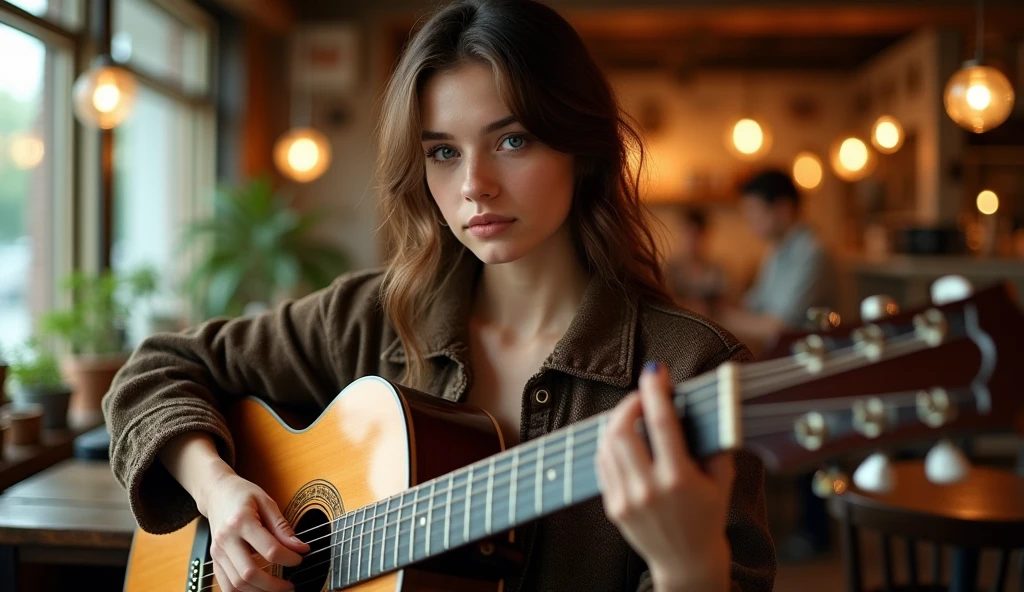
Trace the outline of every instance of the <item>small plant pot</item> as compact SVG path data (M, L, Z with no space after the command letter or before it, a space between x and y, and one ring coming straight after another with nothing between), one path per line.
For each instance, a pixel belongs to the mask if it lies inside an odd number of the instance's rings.
M10 428L4 420L0 418L0 460L5 460L5 445L4 443L7 438L7 434Z
M25 445L39 443L43 423L44 409L40 404L8 404L0 412L0 420L10 427L5 436L7 443L14 445Z
M71 389L65 386L53 387L37 387L27 388L23 386L14 393L13 402L19 406L26 406L34 404L41 405L43 412L42 425L43 429L67 429L68 408L71 395Z
M103 396L107 393L116 374L127 361L127 353L105 356L76 356L63 359L61 363L61 373L73 392L70 404L70 411L75 420L87 425L103 423L101 404Z
M1 361L0 362L0 404L4 404L7 400L5 386L6 379L8 370L8 366Z

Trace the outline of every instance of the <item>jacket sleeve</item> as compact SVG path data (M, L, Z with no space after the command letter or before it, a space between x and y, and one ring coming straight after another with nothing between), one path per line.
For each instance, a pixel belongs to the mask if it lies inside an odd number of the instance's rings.
M329 287L300 299L288 301L258 316L229 319L215 318L185 332L153 335L138 346L118 374L103 401L103 412L111 436L110 453L112 471L129 496L131 508L141 529L157 534L178 530L198 515L197 505L157 459L158 452L172 438L186 432L206 432L212 436L224 461L234 465L235 449L221 410L225 403L244 396L253 396L294 409L322 409L352 378L354 352L344 352L360 342L360 327L344 318L361 305L353 300L366 296L367 290L355 290L344 275Z
M769 592L773 589L777 566L775 547L769 531L764 493L764 467L757 455L739 449L734 455L735 463L735 478L727 518L726 533L730 544L732 559L731 571L733 592ZM723 351L705 364L704 371L710 370L727 360L743 363L753 360L747 347L737 344ZM650 592L654 590L649 571L644 571L639 579L638 592Z

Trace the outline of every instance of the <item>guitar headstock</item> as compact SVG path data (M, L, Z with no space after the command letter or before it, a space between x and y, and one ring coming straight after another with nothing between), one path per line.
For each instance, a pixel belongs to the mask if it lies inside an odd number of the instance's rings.
M957 434L1024 432L1024 317L1009 285L999 285L974 293L953 281L944 281L933 294L932 306L900 312L891 300L879 299L863 308L861 323L791 338L786 343L787 355L742 366L740 374L744 447L760 456L769 471L802 471L859 450L881 450L913 442L942 440Z

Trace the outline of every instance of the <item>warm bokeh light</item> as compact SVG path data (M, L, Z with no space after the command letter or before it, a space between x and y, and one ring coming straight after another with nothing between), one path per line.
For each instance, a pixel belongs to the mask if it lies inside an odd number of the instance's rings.
M823 167L821 159L816 155L810 152L801 152L795 157L792 171L795 182L802 188L807 190L811 190L820 186L823 178Z
M876 161L875 153L862 139L852 136L846 136L832 146L830 157L830 164L836 176L846 181L856 181L864 178L872 172Z
M111 113L116 109L121 96L121 94L116 85L111 83L107 83L100 86L93 92L92 101L93 106L101 113Z
M760 158L769 151L771 144L771 137L765 125L751 118L742 118L734 123L729 129L726 138L726 144L730 151L739 158L746 160L754 160Z
M967 64L953 75L947 83L944 95L944 102L947 113L959 126L976 133L981 133L1001 125L1009 116L1012 110L1015 98L1013 88L1006 76L994 68L986 66Z
M867 146L861 140L854 138L848 138L842 142L839 152L839 161L845 168L851 171L858 171L866 166L868 158Z
M114 66L97 66L83 73L76 81L73 88L73 103L75 115L83 124L104 129L112 129L124 121L131 112L137 92L137 84L134 76L122 68Z
M733 130L733 143L737 150L744 154L750 155L755 153L761 149L764 141L764 135L761 127L756 121L749 119L742 119L735 124Z
M991 215L997 212L999 205L999 200L997 194L990 190L983 190L978 195L976 199L976 205L979 212L986 215Z
M327 169L331 160L331 150L326 137L321 133L311 128L302 128L292 130L280 138L274 146L274 158L275 164L282 173L294 180L300 182L309 182L321 176Z
M25 170L34 168L42 162L45 155L45 146L43 140L36 136L31 134L12 134L9 139L9 149L10 157L15 167L21 169Z
M904 141L904 131L900 123L892 116L885 115L879 118L874 124L871 137L872 143L878 151L884 154L889 154L894 153L899 150Z

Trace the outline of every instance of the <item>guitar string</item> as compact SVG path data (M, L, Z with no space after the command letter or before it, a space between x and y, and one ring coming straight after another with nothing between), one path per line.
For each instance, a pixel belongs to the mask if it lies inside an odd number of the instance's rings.
M387 541L395 540L396 544L400 544L400 537L414 531L413 527L407 530L401 530L401 526L408 520L412 526L415 519L437 510L431 509L415 513L406 517L399 517L397 526L399 530L393 536L386 534L387 528L396 527L396 524L386 524L380 527L375 527L368 531L361 532L357 534L354 531L355 527L375 522L379 519L385 519L390 512L382 516L378 516L342 527L342 531L352 527L353 532L351 537L343 539L339 542L319 549L305 556L307 558L335 547L353 543L357 538L362 542L367 536L371 537L369 543L360 542L358 547L350 547L350 553L364 550L371 551L379 546L382 550ZM882 395L891 400L915 399L919 391L911 390ZM781 433L776 429L768 429L752 434L752 437L759 437L776 433ZM486 506L486 502L474 504L470 498L470 514L482 507ZM780 431L790 431L792 423L788 421L778 421L772 424L776 426L785 424L786 428ZM326 562L322 562L303 568L291 576L294 577L298 574L321 565ZM954 393L951 397L955 402L961 402L965 399L972 398L969 393L965 398ZM307 544L333 536L336 532L307 541ZM580 469L589 469L590 467L584 466L579 468L574 468L573 474L589 472ZM917 406L915 405L907 405L889 406L890 409L898 409ZM374 535L383 529L386 533L378 540L374 540ZM581 443L589 446L597 442L592 438L590 442L581 439ZM561 462L566 455L562 454L560 458L554 455L551 460ZM587 462L592 461L593 456L581 456L580 459ZM461 496L452 502L462 502L466 500L467 496ZM260 568L264 569L274 564L268 563ZM556 449L551 451L557 454L563 450ZM508 481L503 481L494 485L504 485ZM361 573L361 561L356 571ZM210 572L204 578L214 576ZM368 565L368 572L372 569L372 565ZM767 405L787 405L784 403ZM410 545L415 545L415 541L410 541ZM324 524L316 528L328 525Z
M758 382L750 379L741 382L749 392L744 393L742 399L747 399L762 395L761 390L781 390L780 385L788 379L797 384L802 381L808 372L804 365L786 362L783 366L764 373L754 373L754 375L784 374L784 376L776 377L774 381L762 379ZM839 373L863 356L855 347L845 348L851 352L842 350L829 360L832 373ZM706 386L698 389L687 396L687 401L712 401L711 410L714 410L717 397L717 390L713 381L708 380ZM388 515L392 511L400 511L414 504L430 501L435 497L446 494L445 489L438 492L435 487L435 492L426 498L414 500L410 503L402 504L393 509L386 511ZM573 424L574 428L577 433L591 428L606 414L602 414L596 417ZM901 343L897 342L890 345L889 351L900 350L915 346L921 343L918 338L912 338ZM521 447L520 452L520 459L539 448L539 439ZM363 526L367 523L374 522L374 518L366 519L364 510L364 519L344 528ZM705 420L709 420L709 411L693 412ZM474 478L472 484L482 482L489 477L483 473L479 478ZM483 469L489 462L485 460L470 466ZM304 534L331 524L325 523L298 534ZM432 482L428 481L416 487L420 489ZM763 404L758 408L783 404ZM366 508L360 508L345 516L351 515ZM376 506L388 500L386 499L375 502ZM346 517L342 516L333 522L338 522ZM698 408L702 405L698 402L694 407ZM503 473L513 469L502 469ZM711 391L705 394L700 391ZM468 470L468 466L460 470ZM390 499L403 495L399 494ZM432 481L441 480L440 477ZM205 564L212 565L212 561ZM555 445L564 444L559 442Z
M758 362L744 366L743 377L747 379L740 382L746 387L752 388L751 380L762 379L762 386L766 386L768 382L763 379L776 374L785 374L787 378L804 377L807 373L806 366L789 358L780 358L762 362ZM713 371L680 384L688 386L700 385L684 397L686 403L693 406L692 414L699 415L711 412L716 408L718 393L716 386L717 376ZM829 360L831 369L837 366L847 366L864 356L855 345L837 351ZM909 333L893 338L889 345L889 351L900 349L921 344L921 340L914 335ZM520 452L530 453L539 446L539 439L520 446ZM764 394L758 392L744 394L743 399L747 399ZM326 525L321 525L296 534L298 536ZM394 509L401 510L411 504L405 504ZM474 464L483 468L485 460ZM486 480L486 475L481 477L480 481ZM843 370L832 370L833 374ZM434 495L444 495L443 491ZM415 500L414 504L425 500ZM705 409L710 402L710 409ZM577 422L577 426L584 422ZM428 485L430 481L421 485ZM379 503L387 501L382 499Z

